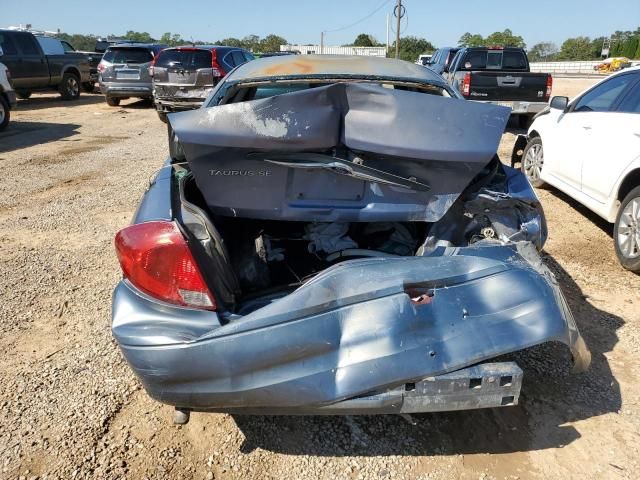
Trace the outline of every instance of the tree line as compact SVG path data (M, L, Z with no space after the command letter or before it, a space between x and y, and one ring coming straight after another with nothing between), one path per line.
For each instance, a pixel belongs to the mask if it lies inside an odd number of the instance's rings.
M600 59L605 39L610 38L610 56L624 56L631 59L640 58L640 27L633 31L617 31L608 37L591 38L586 36L580 36L566 39L559 47L551 42L539 42L527 50L531 61L590 60ZM200 45L205 44L225 45L243 48L258 53L280 51L280 45L289 44L286 39L275 34L270 34L262 38L257 35L250 35L240 38L231 37L213 41L184 39L181 35L169 32L164 33L159 39L155 39L147 32L128 31L122 36L109 35L120 39L152 43L156 42L174 46L190 44ZM494 32L484 38L481 34L465 32L458 41L458 46L463 47L486 46L497 46L527 48L523 37L515 34L509 28L501 32ZM433 43L424 38L413 36L407 36L400 39L400 58L410 61L415 61L419 55L432 53L436 48ZM94 50L97 37L93 35L69 34L63 33L58 35L79 50L90 51ZM353 42L343 46L358 46L362 47L385 46L368 33L359 33ZM395 41L388 52L388 56L395 55Z

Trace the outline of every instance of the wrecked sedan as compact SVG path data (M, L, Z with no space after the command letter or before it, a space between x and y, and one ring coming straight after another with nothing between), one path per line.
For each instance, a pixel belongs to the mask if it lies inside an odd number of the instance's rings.
M417 65L390 59L320 56L282 56L257 60L240 66L218 84L201 109L169 115L170 157L149 185L131 225L118 232L115 243L124 278L114 291L112 332L125 357L151 397L176 407L176 421L185 422L190 411L266 414L318 414L407 413L507 406L517 404L524 373L514 361L504 360L506 354L553 341L567 345L577 371L586 369L591 358L557 283L537 253L547 237L542 207L522 172L502 165L495 153L510 112L509 108L464 101L437 75Z

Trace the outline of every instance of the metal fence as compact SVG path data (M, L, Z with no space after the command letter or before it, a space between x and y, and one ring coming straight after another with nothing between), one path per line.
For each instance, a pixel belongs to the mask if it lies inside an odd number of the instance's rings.
M302 54L322 54L329 55L356 55L363 56L386 57L386 47L357 47L349 46L345 47L331 46L325 46L321 49L320 45L280 45L280 51L296 51Z
M566 61L564 62L531 62L530 67L532 72L545 72L554 74L599 75L597 71L593 67L603 62L599 61Z

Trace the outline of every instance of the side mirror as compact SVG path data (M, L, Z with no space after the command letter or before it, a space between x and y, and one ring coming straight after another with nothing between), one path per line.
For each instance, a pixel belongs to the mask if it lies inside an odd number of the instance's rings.
M553 96L550 102L550 108L565 111L568 105L569 101L568 97L564 96Z
M2 51L2 47L0 47L0 56L1 58L4 54L3 49Z

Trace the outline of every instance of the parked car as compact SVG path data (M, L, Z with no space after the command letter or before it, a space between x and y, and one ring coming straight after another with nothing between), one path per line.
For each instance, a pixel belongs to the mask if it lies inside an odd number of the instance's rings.
M172 112L199 108L214 86L230 71L237 66L254 59L253 55L246 50L232 47L201 45L197 46L186 46L164 49L155 57L150 68L150 74L153 80L153 93L154 101L159 116L162 121L166 122L166 115Z
M568 97L553 97L550 107L535 119L527 134L517 138L512 158L514 164L520 162L522 170L534 186L540 187L547 183L564 192L609 222L614 224L614 243L616 254L622 266L640 274L640 67L624 70L607 78L579 95L569 103Z
M152 398L176 407L175 421L185 423L191 410L240 413L311 414L402 413L508 406L518 402L523 372L515 361L498 357L548 342L566 343L578 371L588 367L590 355L559 288L537 253L547 238L543 210L524 174L501 163L495 153L509 117L509 108L464 101L440 76L416 64L393 59L351 56L274 56L245 63L221 80L200 109L169 115L169 157L140 201L133 223L116 234L115 245L124 277L113 294L112 332L126 359Z
M10 119L10 110L16 106L16 95L10 81L10 73L4 64L0 63L0 131L5 129L9 123ZM0 47L0 59L2 58L3 52Z
M433 56L432 54L421 54L423 55L419 55L419 56L415 63L419 65L426 66L429 64Z
M30 32L17 30L0 30L0 46L3 50L4 54L2 61L10 71L14 88L19 98L28 98L33 91L54 89L58 90L65 101L79 98L82 84L90 81L90 67L87 55L78 53L74 54L56 53L45 53L34 35Z
M460 48L454 47L444 47L435 51L431 59L427 62L426 66L441 76L445 70L450 64L453 58Z
M66 54L75 55L79 54L86 55L90 68L88 81L82 83L82 88L85 92L90 93L94 91L98 78L97 67L101 59L102 55L96 52L86 52L76 50L71 44L64 40L61 40L55 37L40 35L35 35L45 55L62 55Z
M476 101L489 102L510 107L513 115L517 115L521 126L525 128L529 125L534 115L546 108L551 95L553 79L550 73L530 73L529 61L525 51L519 48L485 47L461 48L443 74L444 78L467 99Z
M149 68L156 55L168 45L158 44L124 43L108 47L98 66L100 91L105 95L107 104L111 106L117 106L122 99L133 97L151 100L153 98L152 83Z

